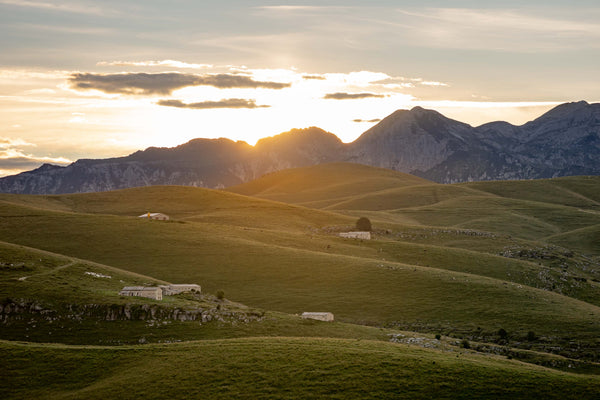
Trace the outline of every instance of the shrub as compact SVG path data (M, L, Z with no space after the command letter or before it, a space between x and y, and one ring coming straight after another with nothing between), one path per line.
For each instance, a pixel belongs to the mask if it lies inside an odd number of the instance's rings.
M498 331L498 336L502 339L507 339L508 335L507 331L505 329L501 328Z
M467 349L471 348L470 347L470 344L468 340L467 339L463 339L461 342L461 347Z
M224 299L224 291L222 290L218 290L216 293L216 295L217 299L222 300Z
M361 217L357 220L356 225L356 229L359 231L371 231L372 229L371 221L367 218L365 217Z
M441 335L440 334L436 334L435 337L438 341L439 340L441 339Z
M527 340L531 342L531 341L535 341L537 338L537 337L535 333L536 332L530 331L527 334Z

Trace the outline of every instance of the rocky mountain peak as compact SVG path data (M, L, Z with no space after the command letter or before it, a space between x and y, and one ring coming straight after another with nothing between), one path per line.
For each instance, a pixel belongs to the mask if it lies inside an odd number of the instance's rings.
M522 126L516 126L502 121L494 122L474 128L467 124L448 118L436 111L418 107L408 110L397 110L367 131L352 143L345 144L336 136L317 127L297 129L258 141L255 146L226 139L195 139L173 148L151 147L124 157L96 160L79 160L65 168L46 164L35 170L0 179L0 192L46 194L110 190L129 187L165 184L198 186L217 188L235 185L255 179L267 173L289 168L307 166L331 162L353 162L410 173L441 183L450 183L475 180L510 179L529 179L571 175L600 175L600 105L581 101L557 106L537 119Z

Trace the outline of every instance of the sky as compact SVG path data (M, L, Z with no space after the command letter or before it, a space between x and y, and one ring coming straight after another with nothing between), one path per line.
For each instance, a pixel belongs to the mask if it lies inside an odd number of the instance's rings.
M501 119L520 126L561 103L581 100L600 102L600 1L580 1L306 1L284 2L275 1L105 0L0 0L0 176L10 175L48 163L64 165L81 158L119 157L150 146L173 147L194 138L228 138L255 144L258 139L294 129L317 126L337 135L344 143L352 141L395 110L423 106L474 126Z

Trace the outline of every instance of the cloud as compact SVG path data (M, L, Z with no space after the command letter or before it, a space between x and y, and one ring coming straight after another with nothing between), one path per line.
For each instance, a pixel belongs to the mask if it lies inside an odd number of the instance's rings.
M15 156L11 157L4 154L0 151L0 170L17 170L19 171L33 169L38 167L44 163L50 163L54 164L67 165L71 163L71 161L65 159L59 158L60 159L44 157L39 158L31 155Z
M100 15L115 14L114 10L109 11L92 5L93 4L81 4L65 2L57 2L55 1L51 2L37 1L21 0L0 0L0 4L44 10L59 12L63 12L79 14Z
M184 103L179 100L161 100L157 102L157 105L181 108L198 109L206 109L227 108L234 109L245 108L249 109L260 108L267 108L271 106L267 105L257 105L254 99L239 99L234 98L230 99L225 99L218 101L209 101L193 103Z
M383 98L386 96L372 93L348 93L338 92L336 93L331 93L327 94L322 98L327 99L333 99L338 100L353 99L376 98Z
M204 85L213 86L219 88L256 88L279 89L290 87L291 83L286 83L263 81L256 81L249 77L240 75L222 74L217 74L215 75L206 75L199 78L198 85Z
M423 11L399 10L398 20L405 26L410 27L410 38L413 42L440 48L478 49L499 51L524 52L556 51L577 48L597 48L600 37L600 26L594 21L586 21L590 15L598 14L596 10L589 10L585 19L571 16L572 19L562 18L551 15L543 15L545 10L540 10L536 13L517 10L503 9L428 8ZM564 12L565 17L570 12Z
M72 161L62 157L41 157L26 153L18 147L31 146L37 146L20 138L10 138L0 137L0 175L16 174L25 170L36 168L45 163L49 163L61 165L69 165Z
M211 64L202 64L188 63L174 60L170 60L166 60L154 61L115 61L109 62L103 61L96 64L98 66L138 66L161 67L187 68L194 69L198 69L211 68L214 66Z
M73 117L67 121L69 122L67 123L88 123L88 121L85 117L86 113L74 112L72 113L71 113Z
M303 75L302 78L306 80L324 80L328 79L324 76L318 75Z
M10 148L17 146L36 146L35 144L31 143L19 138L14 139L5 137L0 137L0 151L6 151ZM15 127L17 126L12 126Z
M441 82L433 81L420 81L419 83L420 85L431 86L435 86L448 87L449 85L445 83Z
M234 88L255 88L282 89L292 85L287 83L261 81L255 81L249 76L226 74L209 74L205 75L172 73L158 73L154 74L146 73L100 74L86 73L73 73L68 80L72 88L79 90L89 90L93 89L112 94L139 95L169 95L175 90L185 87L194 86L211 86L223 89Z
M380 121L382 120L378 118L376 119L365 120L361 119L354 119L353 122L360 123L375 123Z

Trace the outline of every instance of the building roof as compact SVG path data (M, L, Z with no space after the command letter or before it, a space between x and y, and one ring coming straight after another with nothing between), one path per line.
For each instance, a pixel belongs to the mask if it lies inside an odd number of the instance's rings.
M161 288L157 287L153 287L133 286L128 286L130 287L125 287L121 290L124 291L155 291Z
M334 315L330 312L303 312L302 315L305 316L311 315L312 316L319 316Z
M170 284L165 286L172 287L199 287L199 285L197 284Z
M148 216L152 217L159 216L167 216L166 214L162 213L144 213L144 214L137 216L140 218L147 218Z

